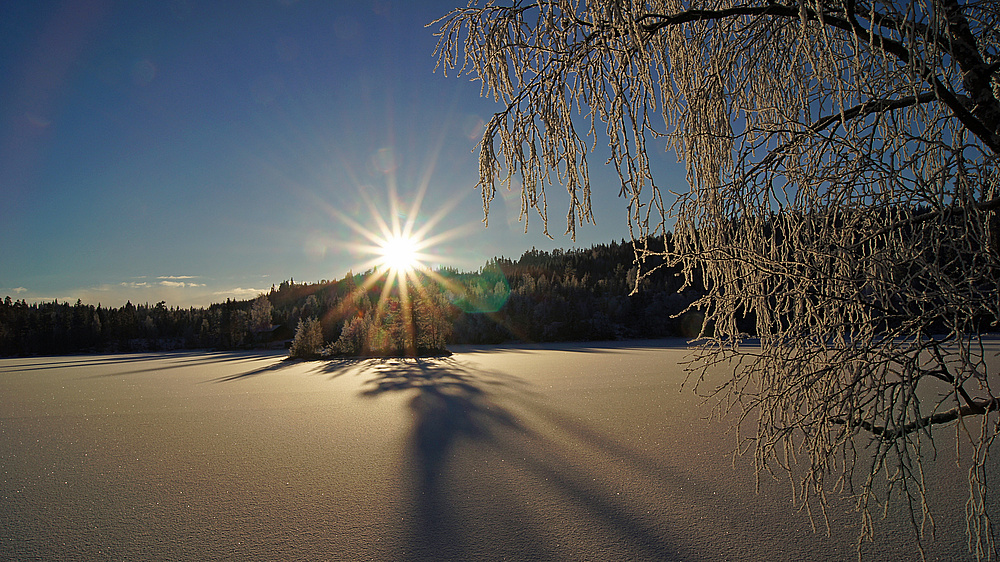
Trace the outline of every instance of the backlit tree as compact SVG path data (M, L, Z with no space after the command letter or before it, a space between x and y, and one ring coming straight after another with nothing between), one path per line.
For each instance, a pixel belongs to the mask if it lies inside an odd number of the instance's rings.
M437 22L439 67L481 80L483 93L503 105L486 127L480 148L480 188L487 217L498 187L520 191L522 219L536 213L547 228L549 193L554 186L568 193L567 234L592 218L588 158L599 142L619 176L640 268L635 287L659 264L682 264L688 281L700 274L707 293L696 305L706 316L695 381L719 365L734 366L724 385L713 389L724 412L733 411L748 430L757 470L785 467L805 501L821 500L834 485L857 486L863 538L871 538L872 517L885 502L907 501L922 533L928 512L922 463L931 455L934 435L945 427L973 446L962 461L970 463L967 517L971 549L978 557L995 554L986 503L986 455L996 435L998 407L980 333L1000 320L997 159L1000 154L1000 3L993 0L703 0L554 0L498 2L455 9ZM665 147L686 164L687 185L662 186L652 172L651 161ZM676 246L668 253L641 244L672 229ZM739 327L753 323L761 345L747 347Z
M249 315L248 323L251 334L265 331L271 329L272 311L273 307L267 295L261 294L252 303Z
M321 325L319 321L315 318L304 318L299 321L289 352L290 357L307 358L315 358L319 356L324 344Z

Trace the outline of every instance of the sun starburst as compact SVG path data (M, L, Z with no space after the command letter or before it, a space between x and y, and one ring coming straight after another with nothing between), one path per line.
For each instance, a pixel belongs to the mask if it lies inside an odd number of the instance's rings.
M420 241L413 238L395 234L388 239L384 241L379 249L380 259L380 265L395 271L408 275L418 268L423 266L418 257L419 253L418 247Z
M390 184L387 204L378 205L365 191L359 193L362 202L367 206L370 219L363 222L331 206L326 206L332 218L351 228L360 239L343 245L364 258L353 270L363 274L352 295L341 302L340 310L332 312L342 317L353 315L367 322L365 341L358 353L375 355L399 353L414 355L429 350L417 327L417 308L437 305L429 303L463 291L461 287L435 270L434 264L446 265L451 261L446 253L442 253L441 243L463 237L471 226L467 224L441 232L433 232L439 223L451 213L458 201L454 199L430 216L420 212L426 188L424 183L412 199L404 203ZM370 299L372 308L366 312L354 310L358 303ZM428 313L424 311L421 322L427 323ZM443 340L435 345L443 348ZM431 316L441 316L440 310Z

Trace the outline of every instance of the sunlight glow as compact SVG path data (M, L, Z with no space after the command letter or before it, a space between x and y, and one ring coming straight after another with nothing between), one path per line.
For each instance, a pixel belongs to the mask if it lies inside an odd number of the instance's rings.
M376 168L386 177L386 197L376 200L374 190L354 173L350 174L359 191L350 210L340 208L312 194L314 202L327 212L332 220L353 230L354 236L340 236L338 241L325 237L317 243L322 252L329 245L341 246L359 258L345 279L353 289L321 320L329 325L341 324L341 338L333 344L337 353L350 353L362 356L383 356L387 355L417 356L418 352L436 352L444 349L445 334L441 326L453 309L489 313L500 309L493 297L495 287L506 288L501 298L505 301L510 291L505 279L501 282L489 278L490 287L476 285L474 294L470 293L467 276L457 276L453 265L458 263L449 246L468 235L478 223L465 223L443 231L435 229L447 218L455 222L454 211L464 195L449 197L434 213L421 212L439 150L439 146L422 174L415 180L415 189L401 198L397 191L397 178L390 151L379 151ZM345 168L351 173L351 164L345 161Z
M414 238L399 234L394 234L383 242L379 250L381 257L380 264L398 272L407 274L422 266L418 257L418 251L419 241Z
M400 354L404 356L416 356L419 351L443 349L442 336L437 334L428 315L420 316L416 309L440 311L433 315L440 322L442 302L446 302L448 295L464 295L465 288L437 270L454 260L441 243L462 238L474 225L466 224L440 232L432 232L454 209L460 198L453 198L431 215L420 212L427 191L430 175L429 169L418 185L418 189L405 202L398 197L394 180L389 182L386 200L378 204L367 189L359 189L359 202L367 207L369 220L359 221L357 209L350 215L327 203L318 201L334 220L349 227L358 236L353 240L345 240L340 243L353 253L363 258L351 271L359 271L358 282L351 294L342 300L340 305L327 314L344 324L342 330L357 330L365 342L354 352L363 355ZM424 328L417 329L418 321Z

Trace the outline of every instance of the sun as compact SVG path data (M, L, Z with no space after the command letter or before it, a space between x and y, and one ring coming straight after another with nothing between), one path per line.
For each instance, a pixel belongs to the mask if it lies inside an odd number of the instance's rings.
M447 264L458 264L452 253L439 247L443 243L467 236L475 226L469 222L443 231L434 229L445 219L451 217L461 197L452 197L433 214L421 213L421 205L427 192L427 175L407 205L400 199L392 182L388 185L387 200L380 206L367 189L359 189L359 202L368 207L371 221L359 222L360 207L348 214L324 201L319 201L333 219L354 231L357 239L341 241L342 246L361 258L348 274L351 290L330 314L343 319L342 344L360 354L399 354L416 357L419 351L433 351L443 347L447 332L436 323L446 318L453 299L468 292L468 288L450 273L455 269ZM468 297L460 302L473 302L474 298Z
M420 267L419 252L419 241L414 237L401 234L394 234L381 241L378 251L379 257L379 264L386 267L390 270L399 273L407 274Z

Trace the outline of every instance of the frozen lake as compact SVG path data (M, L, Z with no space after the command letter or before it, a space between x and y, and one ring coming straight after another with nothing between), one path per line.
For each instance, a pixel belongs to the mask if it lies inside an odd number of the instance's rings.
M406 560L847 560L856 558L857 519L848 500L831 504L832 533L813 532L808 518L793 511L787 482L764 481L757 495L748 458L731 463L734 438L723 425L705 421L708 411L690 390L682 390L684 349L676 342L620 342L605 344L456 348L455 356L444 360L288 362L281 353L188 353L0 359L0 560L225 559ZM943 490L959 488L954 500L939 507L937 537L928 549L930 560L968 559L964 522L965 469L943 462L935 477ZM868 559L918 559L907 520L894 514L879 526L877 542L863 547Z

